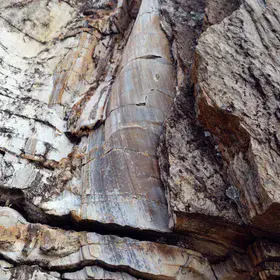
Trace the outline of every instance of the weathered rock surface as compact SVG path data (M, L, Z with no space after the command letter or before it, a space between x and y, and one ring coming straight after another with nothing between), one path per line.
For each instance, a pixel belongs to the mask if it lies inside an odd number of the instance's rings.
M132 8L124 2L116 5L112 2L90 6L93 10L89 11L85 3L37 2L23 3L24 7L16 18L12 18L12 14L18 9L17 5L4 5L2 14L5 19L4 31L9 34L3 41L3 51L10 54L4 58L10 63L14 61L7 46L10 37L27 36L30 43L39 45L30 58L26 58L24 48L20 54L23 62L30 61L17 71L23 75L18 75L17 84L27 81L27 77L33 81L32 87L28 88L18 86L13 92L8 80L4 86L1 112L3 112L1 150L3 150L3 184L5 188L22 190L26 199L45 213L60 216L71 214L76 221L90 221L164 232L168 231L167 206L156 157L156 151L162 129L162 124L172 105L175 85L175 77L169 49L169 43L160 26L158 1L142 1L138 15L133 26ZM36 21L37 17L56 15L65 4L69 12L59 26ZM21 29L13 27L23 18L35 26L31 33L26 33L29 26L23 25ZM43 89L44 81L47 85L44 99L36 97L36 92ZM77 137L83 136L81 145L76 147ZM121 26L127 23L126 30ZM38 77L32 72L32 66ZM48 35L39 34L44 31ZM36 164L40 165L40 169L36 168ZM43 79L47 74L48 79Z
M87 265L94 265L99 263L109 268L119 269L140 277L156 279L182 279L183 275L198 275L202 274L206 279L214 279L214 275L208 262L198 253L190 250L158 243L139 241L128 238L122 238L115 236L100 235L92 232L83 232L65 231L38 224L21 223L18 217L12 215L14 210L10 209L11 213L10 220L6 225L0 227L0 253L6 259L15 263L32 263L51 270L62 271L68 269L73 269ZM105 275L110 273L94 267L72 274L66 274L65 277L76 277L77 274L91 275L103 273ZM2 212L5 220L8 209L4 208L0 208L0 215L2 219ZM115 278L122 275L113 274ZM123 275L129 279L127 274Z
M280 233L279 224L275 221L279 219L278 215L279 199L279 119L277 115L279 104L279 39L278 34L280 29L278 12L280 8L278 1L258 2L248 0L235 12L221 23L208 29L200 38L197 50L197 64L196 99L198 110L198 117L203 126L213 133L218 142L218 148L222 154L226 163L227 175L232 188L236 194L228 195L235 201L244 222L274 233Z
M177 79L178 83L175 104L171 116L165 121L165 130L158 154L160 159L161 175L166 187L170 210L170 220L175 224L174 229L183 232L187 232L226 244L230 248L238 250L247 246L250 239L247 231L243 227L235 205L226 195L226 191L230 184L224 172L224 164L215 143L211 138L211 134L200 126L196 118L196 105L191 80L191 69L195 52L196 40L199 36L202 28L205 9L211 12L212 23L216 16L212 10L212 2L207 3L203 1L189 2L176 2L164 0L162 4L162 10L165 20L163 26L167 33L172 35L172 48L177 67ZM227 230L223 230L226 226Z
M177 67L177 91L174 108L170 117L165 122L165 130L158 152L161 169L161 176L167 190L170 220L175 224L174 230L217 241L236 251L245 250L255 237L265 236L278 241L278 221L277 199L279 171L279 149L276 136L279 130L279 123L276 112L279 105L277 94L279 90L279 60L277 56L279 52L279 3L275 1L266 2L256 1L198 1L194 3L187 1L172 1L162 0L163 27L172 42L172 51ZM216 272L217 279L233 279L238 276L247 279L251 277L277 277L277 264L266 265L272 271L246 264L248 257L233 257L219 267L223 273ZM205 11L204 19L200 15ZM223 5L223 12L219 9ZM258 273L254 271L264 269Z
M37 266L33 266L21 265L23 266L13 267L2 266L0 272L0 278L3 280L9 280L13 279L22 280L28 279L33 280L41 279L39 280L54 280L61 279L61 275L59 273L55 272L47 272L43 271Z
M64 273L63 275L63 279L74 280L92 279L117 280L135 280L137 279L133 277L126 273L116 272L111 272L107 271L102 268L95 266L91 267L86 267L81 270L76 272Z
M162 184L160 180L158 165L156 157L156 151L162 127L162 123L167 115L172 103L175 85L175 78L169 50L169 42L160 27L158 4L158 0L148 1L142 1L138 15L125 48L115 81L112 86L108 104L106 108L106 123L90 133L89 137L83 141L81 150L86 149L86 155L83 162L82 173L82 181L83 189L81 211L76 215L83 219L96 221L106 224L114 224L149 230L162 231L168 231L167 207Z
M279 131L280 107L279 96L280 4L278 0L176 0L3 0L0 4L0 273L0 279L101 279L176 279L180 280L215 279L280 279L280 234L279 215L280 141Z

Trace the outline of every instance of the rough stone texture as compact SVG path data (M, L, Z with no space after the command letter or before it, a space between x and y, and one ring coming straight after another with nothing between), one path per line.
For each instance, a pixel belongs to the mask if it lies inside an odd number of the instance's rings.
M254 238L264 236L279 242L278 232L279 230L277 201L279 186L279 148L277 137L280 122L277 118L279 83L279 3L275 1L246 1L242 4L238 1L175 1L161 0L161 11L163 16L162 25L172 44L172 52L177 68L177 91L171 116L165 122L165 130L158 152L161 170L161 177L166 187L170 219L175 225L174 230L187 233L201 238L215 240L236 251L244 251ZM216 273L217 279L251 278L272 279L278 275L276 263L256 268L251 263L247 264L248 256L234 257L221 264ZM259 274L255 270L263 270ZM204 17L200 15L205 11Z
M54 280L61 279L61 275L59 273L55 272L45 272L41 270L38 266L31 266L24 265L13 268L3 267L2 267L0 271L0 279L3 280L14 280L12 279L23 280L27 279L34 280L38 280L36 279L43 280Z
M165 130L158 153L161 167L161 176L166 186L170 212L170 219L175 225L175 230L187 232L221 242L237 250L247 245L249 240L248 233L242 226L242 222L237 212L236 207L226 194L226 190L231 186L224 172L224 164L217 146L208 131L201 127L196 118L196 107L191 80L191 70L197 39L201 32L204 16L204 10L211 12L212 21L219 22L218 18L212 9L212 2L196 1L191 2L163 0L161 9L164 16L163 26L167 33L171 35L173 55L177 66L177 91L174 108L171 115L165 122ZM222 230L226 226L228 231Z
M11 215L9 223L4 226L0 226L0 253L6 259L15 263L32 263L48 269L58 271L75 268L86 265L93 265L97 263L101 263L108 268L120 269L139 277L155 279L184 279L185 275L192 277L202 275L204 279L214 279L214 275L208 262L198 253L190 250L168 245L143 241L142 242L128 238L122 238L115 236L101 235L90 232L83 232L65 231L38 224L20 224L18 217ZM4 219L8 210L5 208L0 208L0 218L4 214ZM84 274L91 270L90 274L94 273L94 268L90 268L78 273ZM95 272L97 275L101 273L109 273L96 268ZM74 274L66 274L66 277L76 276ZM112 274L116 277L121 277L116 274ZM14 210L10 209L12 215Z
M259 2L248 0L235 12L220 24L210 28L201 36L197 49L197 60L196 71L197 75L196 88L196 99L198 110L198 117L203 126L213 133L218 143L218 147L226 163L227 174L232 188L236 190L236 195L230 197L235 201L244 222L274 233L280 233L279 223L275 222L279 219L279 164L280 160L279 145L279 119L277 113L279 109L279 40L278 33L280 29L279 20L279 14L280 6L278 1Z
M158 0L142 2L135 23L132 18L133 9L139 7L139 3L130 4L120 1L117 5L113 0L95 4L81 2L73 3L50 1L41 2L31 1L1 7L1 14L5 23L2 28L8 35L3 37L1 49L9 54L3 60L3 69L8 62L12 66L6 71L15 74L15 91L9 79L3 84L1 129L1 161L3 166L1 180L5 189L21 189L26 200L38 208L37 212L59 216L72 215L76 221L90 221L164 232L168 231L167 206L156 157L156 151L163 122L172 104L175 85L175 76L169 50L169 43L160 26ZM17 50L22 63L16 73L11 63L20 64L18 60L14 62L13 44L9 50L9 40L24 40L27 36L26 48L33 52L28 59L24 48ZM65 9L64 17L59 20L60 25L55 24L61 9ZM24 8L14 18L13 15L22 4ZM35 95L45 89L44 98ZM21 86L22 82L26 83L30 80L31 86ZM28 23L35 26L28 34L29 27ZM80 137L82 137L81 145L76 146ZM53 21L48 22L48 17L54 17ZM41 17L47 17L45 23ZM29 44L36 44L36 49ZM17 202L8 200L13 204Z
M111 272L107 271L102 268L94 266L91 267L86 267L81 270L76 272L64 273L62 277L64 278L62 279L75 280L93 279L108 280L138 280L126 273L116 272Z
M0 279L32 279L127 279L178 279L183 280L280 279L279 174L279 130L280 109L279 94L280 4L278 0L72 0L2 0L0 7L0 206Z
M242 2L239 0L234 0L228 1L222 0L206 0L205 19L205 24L204 28L206 28L214 24L220 23L221 21L230 15L236 10L237 10Z

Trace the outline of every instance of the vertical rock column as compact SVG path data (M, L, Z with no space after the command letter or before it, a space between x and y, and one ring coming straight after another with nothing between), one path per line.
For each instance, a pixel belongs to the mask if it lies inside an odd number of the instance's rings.
M173 101L175 78L169 50L169 43L160 26L158 0L143 0L135 23L124 51L122 61L112 88L106 111L106 122L90 133L86 141L81 142L87 150L82 172L83 190L81 219L96 221L106 224L114 224L148 230L163 231L169 231L167 205L162 184L160 179L156 151L162 128L162 124L170 109Z

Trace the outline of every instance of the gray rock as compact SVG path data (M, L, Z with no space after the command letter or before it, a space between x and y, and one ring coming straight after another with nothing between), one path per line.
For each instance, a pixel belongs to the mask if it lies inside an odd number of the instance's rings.
M140 278L163 279L180 279L183 270L185 275L203 275L204 279L215 279L208 261L195 251L168 245L145 241L139 241L129 238L122 238L111 235L102 235L92 232L82 232L66 231L59 229L49 227L45 225L28 223L24 224L16 224L19 218L15 216L11 217L11 225L0 226L0 252L3 258L10 260L14 263L32 263L48 269L52 271L79 270L86 266L93 266L97 263L102 264L109 269L122 270L135 276ZM100 273L107 277L110 273L98 268L94 269L93 267L76 273L91 276L95 274L97 278ZM128 274L112 274L115 278L124 276L129 279ZM7 208L1 208L0 215L6 215ZM65 277L76 277L77 274L66 274ZM11 267L7 273L13 273Z
M279 123L280 117L279 94L279 24L280 5L277 0L197 0L101 0L5 0L0 2L0 275L0 279L132 279L171 279L184 280L274 279L280 276L279 222Z

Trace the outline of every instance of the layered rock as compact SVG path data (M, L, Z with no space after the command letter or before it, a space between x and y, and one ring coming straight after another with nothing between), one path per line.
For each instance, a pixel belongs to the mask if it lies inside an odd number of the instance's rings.
M122 238L115 236L110 236L102 235L91 232L83 232L65 231L38 224L31 224L27 222L10 208L0 208L0 220L5 225L0 227L0 251L2 256L6 259L15 263L32 263L51 270L61 271L90 265L101 264L105 267L119 269L141 278L162 279L184 279L185 275L193 276L191 275L201 275L202 279L215 279L209 263L199 253L189 250L163 244L148 242L142 242L128 238ZM85 279L91 275L103 273L107 277L111 274L99 268L92 267L76 273L65 274L65 277L77 277L74 275L85 275ZM116 279L122 275L113 274ZM124 276L129 279L128 275L124 274Z
M105 123L90 133L88 138L82 140L81 150L86 150L86 155L83 161L82 174L83 193L81 211L76 215L83 219L96 221L106 224L114 224L149 230L162 231L168 231L167 207L162 184L160 180L158 165L156 157L156 150L162 128L162 123L167 115L173 101L175 79L169 51L169 43L160 27L158 5L158 0L142 2L138 15L124 50L115 80L112 86L106 112L106 119Z
M108 2L88 7L86 3L77 2L76 4L49 2L39 4L35 2L21 3L24 7L16 18L10 18L12 13L18 9L18 5L2 6L2 13L5 18L5 30L13 37L22 36L28 27L24 25L22 30L14 27L13 21L19 22L24 19L34 24L34 30L26 35L31 43L40 45L29 58L31 69L23 65L19 73L25 72L26 77L41 86L23 88L27 93L22 94L18 85L18 93L9 101L6 93L3 99L3 123L2 160L5 167L3 174L5 188L22 190L27 200L48 214L60 216L71 214L76 221L90 221L164 232L168 231L167 206L156 157L156 151L163 122L172 106L175 83L174 70L169 51L169 43L160 25L158 1L142 1L138 15L132 28L134 9L140 5L136 2L131 4ZM57 28L43 22L37 21L37 17L56 15L66 4L69 13ZM44 99L36 98L36 91L42 93L42 87L46 88ZM9 52L3 39L3 52ZM17 83L28 80L19 76ZM83 135L80 146L75 145ZM38 33L45 30L47 37ZM38 169L33 163L44 167ZM14 61L9 56L7 61ZM11 89L9 83L5 88Z
M78 0L4 0L0 8L0 206L0 233L0 278L7 279L199 279L278 279L280 274L279 255L279 155L279 38L280 6L277 1L225 0L174 1L168 0L105 0L100 1Z

